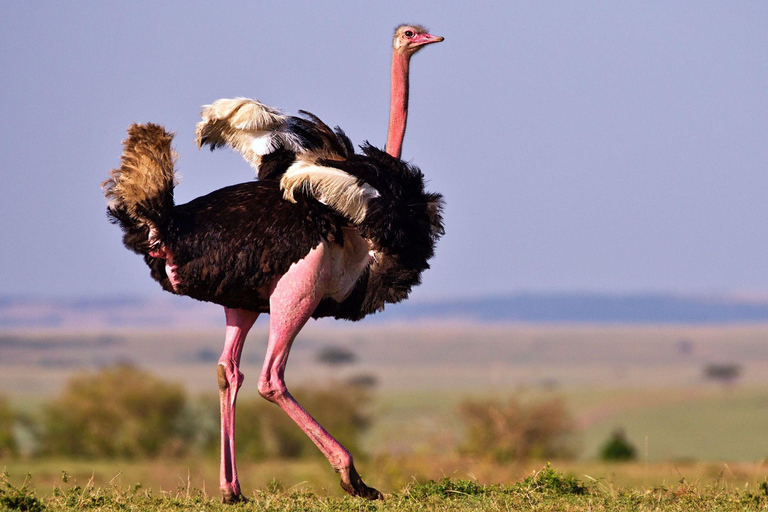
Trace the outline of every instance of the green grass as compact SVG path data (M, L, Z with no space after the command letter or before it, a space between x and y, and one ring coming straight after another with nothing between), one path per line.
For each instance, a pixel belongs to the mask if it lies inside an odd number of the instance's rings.
M457 405L467 397L495 397L516 396L533 400L561 396L578 422L579 454L583 460L595 458L614 429L623 428L637 449L638 458L652 462L675 461L760 461L768 458L768 390L764 387L737 387L730 389L710 385L685 388L637 389L574 388L555 391L528 390L469 394L437 390L406 393L392 392L378 394L373 409L374 425L364 440L364 447L371 453L422 453L426 451L443 451L453 449L463 437L462 425L456 413Z
M66 475L50 496L40 498L28 483L15 485L4 475L0 477L0 509L36 512L81 510L118 511L140 510L145 511L208 510L298 511L311 510L334 511L424 511L526 510L539 511L628 511L645 510L686 511L690 510L731 511L768 510L768 487L765 483L754 489L738 489L722 485L694 485L682 480L674 485L641 490L620 488L597 481L585 482L546 466L524 479L509 485L483 485L473 480L445 478L407 485L378 502L367 502L356 498L331 496L325 493L304 489L285 489L274 482L250 494L248 503L231 506L219 504L217 496L212 496L202 490L181 485L172 491L158 492L138 486L121 487L110 483L100 486L70 484Z
M114 460L88 461L41 459L7 461L4 468L10 475L7 481L19 489L25 482L36 491L36 496L47 499L63 486L62 475L66 472L68 486L129 489L139 485L142 490L158 495L174 494L178 489L198 489L214 498L218 497L218 461L209 457L185 460L119 461ZM757 489L768 478L768 468L765 464L684 462L676 463L608 463L597 461L557 461L552 464L562 472L605 490L616 489L644 490L676 487L680 481L693 482L701 488L713 487L746 491ZM428 453L423 455L383 456L358 461L357 465L366 482L387 494L397 494L410 485L449 478L456 481L471 481L484 486L496 484L514 485L540 470L545 463L540 461L498 463L485 459ZM255 462L242 457L238 462L241 485L246 494L276 484L291 491L304 491L330 498L341 498L345 495L339 486L338 477L323 458L303 460L270 460Z
M675 460L736 461L759 461L768 458L768 441L764 435L768 428L768 392L764 389L732 389L699 388L695 389L670 389L653 392L633 391L606 400L593 408L601 412L595 420L583 425L584 457L594 457L613 429L622 427L636 447L641 458L653 461ZM583 419L590 416L588 408L578 409Z
M367 329L347 325L339 330L311 329L295 346L288 372L290 386L367 373L380 379L371 407L375 422L362 443L370 458L358 457L357 465L366 482L389 495L384 503L369 503L344 496L328 463L319 457L296 461L237 459L243 488L253 500L246 506L224 507L218 504L218 461L208 458L143 461L94 461L23 459L0 461L11 476L0 481L0 510L158 510L676 510L767 510L768 443L768 325L745 327L519 327ZM220 351L220 331L199 334L127 333L115 344L35 348L34 344L0 352L0 390L22 412L33 416L70 376L99 362L133 357L140 366L182 383L190 394L204 392L215 395L215 361L199 361L193 356L203 349ZM464 398L521 396L535 400L555 394L564 397L581 427L581 459L553 462L559 473L543 468L540 461L504 465L464 458L455 453L463 431L455 409ZM599 448L615 427L623 427L638 450L639 462L612 465L593 460ZM731 389L702 381L701 368L713 360L743 364L744 377ZM317 364L316 351L327 344L341 344L358 352L358 362L338 370ZM253 394L264 348L258 333L246 347L246 383L241 397ZM682 355L674 348L679 339L693 340L694 352ZM588 490L582 494L566 490L574 481ZM525 480L540 470L539 480ZM67 471L69 482L62 482L62 471Z

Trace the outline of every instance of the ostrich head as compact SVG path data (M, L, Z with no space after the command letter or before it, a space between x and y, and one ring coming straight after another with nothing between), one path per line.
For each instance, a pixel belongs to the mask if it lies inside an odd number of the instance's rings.
M421 48L432 43L443 41L443 37L430 35L427 29L419 25L412 25L404 24L397 27L394 34L392 60L391 87L390 116L386 148L388 154L400 159L407 119L409 80L409 66L411 56Z
M431 35L425 27L418 25L412 25L404 24L396 27L393 43L393 50L409 57L423 47L429 44L444 41L443 37Z

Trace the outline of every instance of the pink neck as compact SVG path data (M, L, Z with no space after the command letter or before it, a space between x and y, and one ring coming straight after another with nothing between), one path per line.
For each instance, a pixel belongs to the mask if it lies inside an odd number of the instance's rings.
M391 97L389 127L386 148L387 153L399 159L401 154L404 135L406 127L409 89L408 77L410 56L405 55L397 51L393 51L391 74Z

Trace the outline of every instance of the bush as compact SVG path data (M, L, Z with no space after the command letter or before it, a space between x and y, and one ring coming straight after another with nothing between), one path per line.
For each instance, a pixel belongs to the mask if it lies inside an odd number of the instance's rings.
M616 429L601 450L600 456L602 460L613 461L626 461L636 459L636 448L629 442L623 429Z
M0 397L0 459L9 456L14 456L18 454L18 447L14 433L14 428L17 420L16 416L10 407L8 400L4 397Z
M517 484L517 488L534 490L542 494L565 495L582 495L590 493L588 487L573 476L563 474L551 468L548 462L546 466L521 482Z
M95 374L87 374L72 378L61 395L45 408L40 445L42 453L79 457L153 457L163 454L179 454L187 444L180 426L186 400L185 394L179 386L162 381L149 373L126 364L107 368Z
M46 508L35 495L35 491L29 488L29 474L21 487L14 486L9 480L9 475L3 470L0 474L0 510L17 510L25 512L45 512Z
M705 366L703 370L704 378L708 380L719 382L728 385L734 384L742 375L742 368L740 364L717 363L713 363Z
M93 458L179 456L189 453L205 453L218 456L220 447L219 398L210 395L188 400L180 387L166 382L146 372L130 366L123 365L107 368L95 374L81 375L70 380L63 393L45 408L42 424L38 430L39 451L43 454ZM281 409L259 397L249 397L241 394L236 405L236 443L238 456L259 459L269 457L292 458L320 455L319 451L309 439ZM365 412L369 396L364 390L339 384L319 389L297 389L295 395L302 405L350 451L359 454L361 435L371 422Z
M179 454L186 452L196 454L203 454L218 455L220 450L220 424L219 401L216 395L204 394L187 401L178 423L179 437L187 442L186 449Z
M524 403L512 397L507 402L495 401L467 401L460 406L459 414L465 425L467 435L463 450L468 453L484 456L489 456L501 462L517 459L546 458L569 458L576 455L572 440L575 430L574 422L562 399L554 399L536 403Z
M236 413L236 445L239 454L256 459L268 457L293 458L320 455L322 454L301 429L278 407L258 397L238 399ZM368 405L369 395L360 389L330 385L320 389L297 388L292 394L309 413L329 432L353 454L360 455L360 441L363 433L370 425L370 419L365 411Z

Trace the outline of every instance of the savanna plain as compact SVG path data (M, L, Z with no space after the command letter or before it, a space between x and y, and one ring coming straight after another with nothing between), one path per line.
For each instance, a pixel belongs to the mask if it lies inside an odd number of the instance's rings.
M223 342L223 330L8 330L0 332L0 395L14 417L14 446L0 452L0 510L182 510L319 510L768 510L768 325L555 325L443 323L393 324L359 324L310 323L295 341L286 375L289 388L334 433L351 445L365 482L384 492L388 499L374 503L344 496L330 465L311 448L280 449L277 433L249 439L248 429L266 431L263 412L272 417L277 408L259 399L255 389L267 340L266 321L258 321L242 353L245 381L238 398L239 474L249 502L232 507L218 504L218 480L215 365ZM184 439L201 447L191 452L172 439L143 454L129 449L79 452L56 451L41 431L53 412L67 408L66 390L102 377L105 370L165 382L191 405L186 416L198 414ZM333 396L343 397L353 423L321 416L334 408ZM615 457L605 451L617 438L628 451ZM295 439L299 428L289 425L286 439Z

